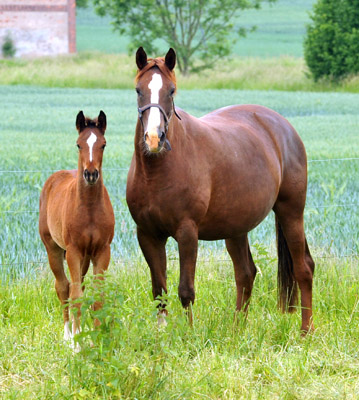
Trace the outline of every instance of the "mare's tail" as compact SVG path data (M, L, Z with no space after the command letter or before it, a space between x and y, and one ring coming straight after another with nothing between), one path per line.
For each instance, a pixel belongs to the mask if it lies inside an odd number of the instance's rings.
M294 275L293 264L292 258L280 224L276 216L276 232L277 240L278 262L278 275L277 279L278 283L278 307L284 312L289 312L291 313L296 311L296 306L298 302L298 285Z

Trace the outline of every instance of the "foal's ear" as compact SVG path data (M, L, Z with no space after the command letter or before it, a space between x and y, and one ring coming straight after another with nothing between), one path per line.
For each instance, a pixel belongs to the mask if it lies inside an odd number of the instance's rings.
M86 122L85 117L83 113L83 111L79 111L78 115L77 113L76 123L76 127L79 133L83 131L86 126Z
M139 47L136 53L136 63L139 70L142 70L147 64L147 55L143 48L144 47Z
M103 135L105 132L107 124L106 115L102 110L101 110L98 116L97 122L97 126L98 128L102 133Z
M165 64L169 69L171 72L174 68L176 63L176 54L173 48L170 48L165 57Z

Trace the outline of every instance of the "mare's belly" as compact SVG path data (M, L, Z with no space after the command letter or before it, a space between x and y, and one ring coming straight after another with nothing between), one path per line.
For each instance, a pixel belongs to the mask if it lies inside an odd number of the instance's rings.
M217 240L237 237L247 233L253 229L264 220L271 210L275 201L275 196L269 196L266 202L246 201L248 200L243 201L238 204L232 204L221 207L209 208L206 216L201 222L198 227L199 240Z

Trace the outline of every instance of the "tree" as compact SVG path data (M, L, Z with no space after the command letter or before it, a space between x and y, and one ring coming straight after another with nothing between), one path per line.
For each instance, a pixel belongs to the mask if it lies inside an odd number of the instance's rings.
M304 54L306 62L315 80L325 77L334 79L338 79L352 73L359 73L359 0L318 0L313 9L313 14L311 15L312 23L307 26L307 34L304 43Z
M89 0L76 0L76 6L80 8L87 8L88 6Z
M130 50L132 51L142 45L147 51L153 54L158 53L159 38L169 46L176 49L179 71L184 74L188 72L210 67L220 58L229 55L233 44L240 36L245 36L248 28L236 28L234 23L242 10L253 8L258 9L263 1L272 2L277 0L93 0L97 13L101 15L109 14L113 19L114 28L121 34L127 34L130 38ZM201 61L195 64L194 59L195 55Z

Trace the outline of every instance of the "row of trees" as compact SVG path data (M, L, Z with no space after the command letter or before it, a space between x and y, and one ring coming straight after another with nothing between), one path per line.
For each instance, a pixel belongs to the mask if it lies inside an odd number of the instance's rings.
M100 15L110 15L115 30L130 37L130 51L142 45L149 53L158 54L158 45L161 41L176 49L179 71L184 74L210 67L219 59L230 54L233 44L239 37L247 35L248 28L238 27L236 23L243 10L254 8L258 10L263 2L273 2L277 0L77 0L77 6L87 6L90 1L94 4L96 12ZM325 77L337 79L352 73L359 73L359 0L318 0L314 6L304 43L304 55L308 66L315 80Z

